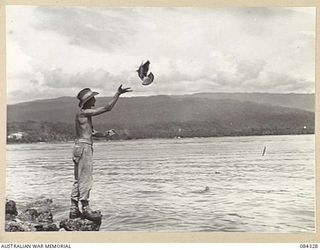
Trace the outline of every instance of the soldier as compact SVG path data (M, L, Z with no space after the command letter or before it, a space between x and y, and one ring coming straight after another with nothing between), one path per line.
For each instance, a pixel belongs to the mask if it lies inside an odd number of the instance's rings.
M77 112L75 121L76 135L75 145L73 151L74 173L74 178L75 178L71 195L71 207L69 216L71 220L82 216L87 219L92 220L97 220L101 219L100 211L93 211L89 205L89 194L93 184L92 171L93 141L93 136L106 136L108 132L100 132L93 130L92 120L92 116L96 116L112 110L112 109L118 100L121 94L133 91L129 88L124 88L120 85L115 95L107 105L103 107L94 108L96 100L95 97L99 92L94 92L89 88L85 88L80 91L77 96L79 100L79 109ZM79 201L81 202L82 208L82 214L79 209Z

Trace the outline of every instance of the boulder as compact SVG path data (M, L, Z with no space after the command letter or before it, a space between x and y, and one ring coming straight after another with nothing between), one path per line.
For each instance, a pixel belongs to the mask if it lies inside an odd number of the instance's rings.
M94 221L89 220L84 218L68 219L64 219L59 222L54 222L52 211L52 209L59 208L57 205L53 204L52 199L43 198L31 202L27 204L22 205L18 214L17 207L15 201L10 200L6 200L6 211L5 232L23 232L46 231L99 231L101 223L102 216L100 211L96 211L99 218Z
M29 208L27 209L26 209L20 213L17 217L19 220L25 221L29 221L31 222L36 221L36 220L38 216L38 211L35 209Z
M5 227L5 231L8 232L19 232L30 231L28 230L26 229L28 228L22 227L24 226L20 223L13 221L7 221L6 219Z
M59 229L57 225L55 224L39 224L34 226L37 232L38 231L59 231Z
M51 212L52 211L47 210L45 211L40 211L38 214L37 221L39 222L48 223L52 223L53 221L53 216Z
M14 215L16 216L18 214L16 206L16 203L12 200L7 200L6 203L5 209L5 213L10 215Z
M75 218L77 219L65 219L60 222L60 228L65 230L68 231L99 231L101 223L101 221L94 222L89 220L80 218Z
M52 203L52 199L47 199L41 200L27 204L23 210L18 214L16 209L16 205L14 201L7 201L6 206L6 216L5 231L11 232L24 231L58 231L59 229L57 225L53 223L53 217L50 206Z

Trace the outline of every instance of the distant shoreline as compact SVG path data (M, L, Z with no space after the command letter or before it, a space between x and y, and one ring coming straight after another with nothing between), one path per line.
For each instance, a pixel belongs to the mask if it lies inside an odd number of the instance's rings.
M212 138L233 137L252 137L273 136L289 136L310 135L315 135L314 131L313 133L309 133L289 134L267 134L247 135L234 135L214 136L204 136L184 137L177 138L171 137L163 137L155 138L157 137L151 138L137 138L123 139L103 140L94 140L94 143L115 142L129 141L142 140L154 140L152 139L158 140L162 140L160 139L166 140L170 139L175 140L179 140L197 138ZM75 140L71 140L69 141L53 141L33 142L9 142L5 143L8 145L17 144L73 144Z

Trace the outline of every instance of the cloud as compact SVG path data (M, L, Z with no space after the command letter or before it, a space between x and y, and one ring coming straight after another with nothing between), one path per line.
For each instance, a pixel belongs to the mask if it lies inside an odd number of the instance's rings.
M313 81L309 81L299 77L295 77L287 74L285 73L281 73L267 72L262 75L262 76L259 82L261 87L266 90L268 89L272 89L273 91L295 93L293 92L304 93L313 92L315 87L315 83Z
M62 90L58 90L52 91L52 89L44 88L28 88L30 89L16 90L9 93L8 92L7 99L7 103L9 104L13 104L19 102L25 102L34 100L43 99L55 98L63 96L75 96L75 92L69 91L67 92Z
M66 95L72 95L84 87L91 87L105 95L113 93L120 83L131 86L134 91L131 95L182 94L200 92L244 92L248 91L287 92L314 92L315 36L315 8L141 8L65 7L41 6L8 6L7 11L7 50L8 90L10 102L21 101L24 95L12 95L23 88L26 92L33 88L38 88L39 97ZM155 82L149 86L142 86L135 70L143 60L151 60L151 70L155 76Z
M79 89L87 87L102 89L114 87L123 82L128 82L134 78L127 72L122 72L117 75L115 75L101 68L97 69L90 69L86 72L68 73L64 72L62 68L54 68L49 70L45 69L38 69L38 74L33 77L30 81L31 81L40 85L43 87L55 89Z
M129 9L122 9L116 12L111 9L88 8L58 7L38 7L36 10L36 14L38 18L38 22L35 28L45 31L49 30L60 34L68 40L68 44L86 47L93 49L104 50L110 51L111 50L118 49L129 44L130 37L135 34L137 27L132 25L139 20L139 16L135 14L135 12Z

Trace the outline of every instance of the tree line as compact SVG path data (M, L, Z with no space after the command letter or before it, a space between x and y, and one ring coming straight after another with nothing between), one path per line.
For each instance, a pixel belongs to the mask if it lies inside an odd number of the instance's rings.
M107 127L103 124L98 124L95 127L96 130L103 131L111 129L115 129L118 134L108 137L102 139L105 140L126 140L133 139L156 138L176 138L205 137L228 136L270 135L305 134L314 134L314 125L304 126L300 124L291 124L289 127L284 124L270 123L272 124L252 124L254 125L242 124L231 125L229 124L221 124L215 121L210 121L202 122L192 121L181 123L177 122L161 123L141 125L134 125L132 124L127 126L114 124L109 124ZM75 138L75 128L73 124L64 123L36 122L31 120L26 122L12 122L7 124L7 139L7 143L23 143L46 142L62 142L73 141ZM9 135L18 132L25 132L21 139L8 137Z

